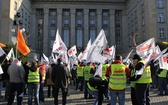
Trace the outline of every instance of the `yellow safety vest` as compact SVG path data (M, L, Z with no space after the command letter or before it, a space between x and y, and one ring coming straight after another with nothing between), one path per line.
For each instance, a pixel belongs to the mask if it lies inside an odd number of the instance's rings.
M110 64L103 64L102 67L102 78L105 79L106 79L106 76L105 76L107 69L109 65Z
M158 77L165 78L166 78L167 72L166 68L165 70L164 68L160 73L159 75L158 73Z
M89 81L89 80L93 75L94 74L90 74L91 66L85 66L84 69L84 79L85 81Z
M151 77L151 73L150 66L147 66L144 70L142 76L135 82L138 83L143 83L141 84L146 83L151 83L152 81ZM144 65L145 63L145 61L141 60L137 63L142 62Z
M41 69L37 68L38 69L34 72L33 72L29 70L28 79L28 83L36 83L40 82L40 75L39 70Z
M94 91L98 91L98 90L91 86L90 85L88 81L87 85L89 90Z
M121 90L125 89L126 85L126 80L125 65L123 64L112 64L111 67L111 73L109 81L109 87L112 89L117 90Z
M83 77L84 76L84 72L83 74L84 70L83 72L84 66L79 66L78 64L77 69L77 76L79 77Z
M130 87L135 88L135 81L131 81L130 83ZM135 74L135 69L131 70L131 76L132 78Z

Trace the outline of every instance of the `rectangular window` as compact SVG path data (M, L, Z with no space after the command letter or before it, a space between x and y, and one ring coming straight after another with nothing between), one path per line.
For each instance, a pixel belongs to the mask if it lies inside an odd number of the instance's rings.
M64 42L67 46L68 48L69 46L69 29L65 29L64 28L63 33L64 37L63 35Z
M39 41L38 39L37 44L38 49L41 49L42 47L42 43L40 39Z
M82 16L83 15L82 10L77 10L76 16L77 15L78 16Z
M82 47L82 29L77 29L77 47Z
M42 29L38 29L38 36L40 36L41 38L42 34Z
M104 29L105 35L107 38L109 36L109 32L108 29Z
M164 22L164 14L163 13L159 13L158 16L158 22Z
M159 8L163 8L164 6L164 1L162 0L157 0L157 7Z
M77 25L82 25L82 20L80 19L77 20Z
M69 20L67 19L64 20L64 25L69 25Z
M69 16L70 15L70 11L68 10L63 10L63 15L65 16Z
M90 32L90 37L92 44L95 39L96 37L96 30L95 29L91 29Z
M116 31L116 36L119 37L120 37L120 30L118 28Z
M56 30L52 29L51 31L50 29L50 35L51 37L55 37L56 33Z
M103 17L107 17L109 12L108 10L103 10L103 14L102 12Z
M106 19L103 20L103 25L108 25L108 20Z
M43 22L43 19L38 19L38 26L42 26Z
M165 38L165 34L164 30L166 29L163 28L159 28L159 38Z
M55 40L50 40L50 48L52 48Z
M90 25L95 25L95 20L91 19L90 21Z
M121 49L121 40L119 39L117 39L116 45L117 43L116 47L117 49Z
M51 19L51 26L55 26L56 24L56 19Z
M56 10L50 10L50 15L52 16L56 16Z
M116 20L116 27L120 27L120 20Z
M90 10L89 15L91 16L95 16L96 14L96 10Z

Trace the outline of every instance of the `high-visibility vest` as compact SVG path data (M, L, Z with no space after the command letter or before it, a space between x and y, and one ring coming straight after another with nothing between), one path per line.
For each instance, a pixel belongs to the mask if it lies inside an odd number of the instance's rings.
M150 66L147 66L144 70L142 76L135 82L138 83L143 83L141 84L146 83L151 83L152 81L151 77L151 73ZM144 65L145 63L145 61L143 60L141 60L137 63L142 62Z
M130 87L135 88L135 81L131 81L130 83ZM133 77L135 74L135 69L133 69L132 68L130 77Z
M33 73L30 69L29 71L28 78L28 83L36 83L40 82L40 75L39 70L41 69L37 68L38 69L34 72Z
M90 85L88 81L87 85L88 89L92 91L98 91L98 90L91 86Z
M158 77L165 78L166 78L167 74L167 70L165 69L163 69L160 73L159 75L158 73Z
M126 85L126 78L125 67L127 67L123 64L112 64L111 67L111 73L109 81L109 88L113 89L114 90L121 90L125 89Z
M84 76L84 72L83 74L84 70L83 72L84 66L79 66L78 64L77 69L77 76L79 77L83 77Z
M93 77L93 74L90 74L91 66L85 66L84 69L84 80L87 81L92 77Z
M109 65L110 64L103 64L102 67L102 78L105 79L106 79L106 76L105 76L107 69Z

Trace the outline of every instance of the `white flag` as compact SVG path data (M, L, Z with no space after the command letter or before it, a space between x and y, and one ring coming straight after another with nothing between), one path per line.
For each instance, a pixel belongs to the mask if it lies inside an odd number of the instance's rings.
M5 54L4 50L0 47L0 55L1 57L4 53Z
M0 74L3 74L3 71L1 65L0 66Z
M77 52L76 45L75 45L68 50L68 55L69 57L76 54Z
M12 55L13 60L15 57L14 52L12 47L11 49L7 55L6 58L7 60L11 60L10 59Z
M115 46L114 45L109 48L104 49L103 52L103 56L108 58L108 60L113 59L114 59L115 55Z
M78 59L81 63L82 59L82 55L83 55L81 51L80 54L78 55Z
M35 53L34 58L34 60L38 61L37 55Z
M48 62L49 62L49 58L43 53L44 60Z
M136 47L136 51L139 56L143 59L145 60L148 56L149 54L154 53L155 49L155 39L153 38L150 39L142 43Z
M67 51L67 47L66 46L62 40L59 34L59 31L57 29L56 37L54 42L52 51L53 53L58 52L62 51L60 50Z
M104 63L107 58L102 56L102 52L103 50L108 48L108 43L103 29L102 29L97 37L91 46L88 52L88 54L86 62L95 62L96 61L98 63Z
M165 54L159 58L159 67L160 69L164 69L168 70L168 69L167 56L166 56L168 53Z
M82 56L82 60L86 60L87 58L89 48L90 50L91 44L91 38L88 42L86 47L84 51Z
M94 76L98 75L98 76L102 77L102 63L100 63L96 70L96 71L94 75Z
M130 56L133 51L133 48L129 53L125 59L123 59L123 63L127 62L127 60L128 60Z

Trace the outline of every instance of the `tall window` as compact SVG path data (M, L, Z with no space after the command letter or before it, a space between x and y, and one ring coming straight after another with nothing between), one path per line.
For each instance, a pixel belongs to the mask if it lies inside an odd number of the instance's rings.
M158 16L158 22L164 22L164 14L163 13L159 13Z
M107 38L109 36L109 32L108 29L104 29L105 35Z
M90 21L90 25L95 25L95 20L91 19Z
M106 19L103 20L103 25L108 25L108 20Z
M117 46L116 44L117 49L120 49L121 47L121 40L119 39L118 38L116 42Z
M40 49L42 48L42 44L41 40L37 40L37 48Z
M42 34L42 29L38 29L38 36L40 36L41 38Z
M50 29L50 35L51 37L55 37L56 33L56 30L52 29L51 31Z
M143 16L142 18L142 26L146 25L145 24L145 20Z
M163 8L164 6L164 1L162 0L157 0L157 7L159 8Z
M90 10L89 16L90 15L91 16L95 16L96 14L95 10Z
M90 32L90 36L92 44L95 39L96 37L96 30L95 29L91 29Z
M77 25L82 25L82 20L80 19L77 20Z
M55 26L56 24L56 20L55 19L51 19L51 26Z
M50 13L51 16L56 16L56 10L51 10Z
M43 19L38 19L38 26L42 26L43 22Z
M77 29L77 47L82 47L82 29Z
M69 25L69 20L67 19L64 20L64 25Z
M119 37L120 37L120 29L117 29L116 32L116 36Z
M63 34L64 36L63 35L64 42L68 47L69 45L69 29L65 29L63 30Z
M165 34L164 30L166 29L163 28L159 28L159 38L165 38Z

